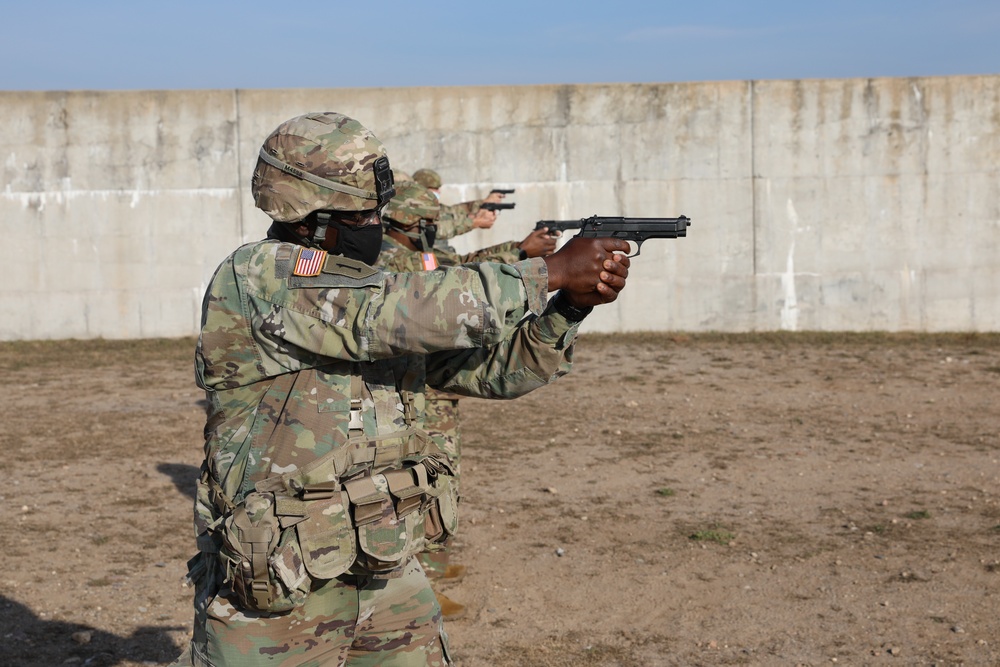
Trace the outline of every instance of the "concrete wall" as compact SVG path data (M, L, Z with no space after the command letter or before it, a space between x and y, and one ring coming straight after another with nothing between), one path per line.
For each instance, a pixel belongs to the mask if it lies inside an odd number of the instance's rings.
M386 89L0 93L2 173L0 339L176 337L196 333L202 292L218 262L239 243L260 237L270 221L254 208L247 186L261 140L280 122L305 111L338 110L359 119L384 140L394 167L408 171L431 165L443 175L445 202L481 197L493 186L516 187L517 209L503 213L492 230L475 232L455 240L460 250L527 235L537 219L567 219L591 215L690 216L694 222L687 239L648 242L634 262L629 287L619 300L588 318L586 330L821 330L1000 331L1000 76L911 79L833 80L562 86Z

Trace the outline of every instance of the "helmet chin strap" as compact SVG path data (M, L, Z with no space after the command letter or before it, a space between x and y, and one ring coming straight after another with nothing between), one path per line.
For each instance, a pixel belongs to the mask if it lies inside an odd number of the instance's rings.
M331 217L332 216L328 213L320 211L316 215L317 225L312 237L312 241L316 246L317 248L321 248L326 239L328 227Z
M402 228L392 224L393 229L394 229L409 239L415 242L420 241L420 250L426 251L430 248L425 235L425 226L421 223L418 227L419 232L409 232Z
M305 246L319 250L324 250L323 245L326 239L331 217L330 213L320 212L315 212L316 227L311 236L301 236L294 232L292 232L296 238L300 240Z

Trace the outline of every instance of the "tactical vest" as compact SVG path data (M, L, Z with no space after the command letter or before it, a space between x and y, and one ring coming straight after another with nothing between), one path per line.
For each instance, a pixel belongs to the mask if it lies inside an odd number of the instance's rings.
M434 446L422 428L423 390L422 359L406 357L371 363L339 362L273 377L253 413L249 445L228 461L225 470L215 470L217 459L207 458L198 495L211 503L218 518L209 528L222 578L243 608L271 612L289 611L300 603L315 585L347 573L382 578L397 576L410 557L455 532L457 525L457 503L452 470L445 455ZM243 471L237 494L229 498L218 480ZM322 433L325 445L316 443Z

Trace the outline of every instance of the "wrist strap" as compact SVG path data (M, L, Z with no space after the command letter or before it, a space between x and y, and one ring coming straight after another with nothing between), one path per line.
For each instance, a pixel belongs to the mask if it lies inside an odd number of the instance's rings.
M560 290L553 301L553 309L557 312L565 317L569 322L580 322L593 310L592 306L581 308L573 306L564 296Z

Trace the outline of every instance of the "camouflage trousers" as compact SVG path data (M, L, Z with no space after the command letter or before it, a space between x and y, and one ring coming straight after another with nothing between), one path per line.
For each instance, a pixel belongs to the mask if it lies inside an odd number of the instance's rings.
M454 484L460 498L460 423L458 399L447 398L448 395L428 389L426 404L425 427L432 440L447 456L454 469L455 477ZM437 546L434 550L420 553L418 558L429 578L442 577L450 560L450 547L451 537L445 542Z
M351 667L443 667L449 664L440 608L427 579L415 559L411 559L398 579L380 579L346 575L330 581L310 594L302 605L285 614L267 614L239 611L222 595L196 604L194 638L190 646L191 664L197 667L313 667L345 665Z

